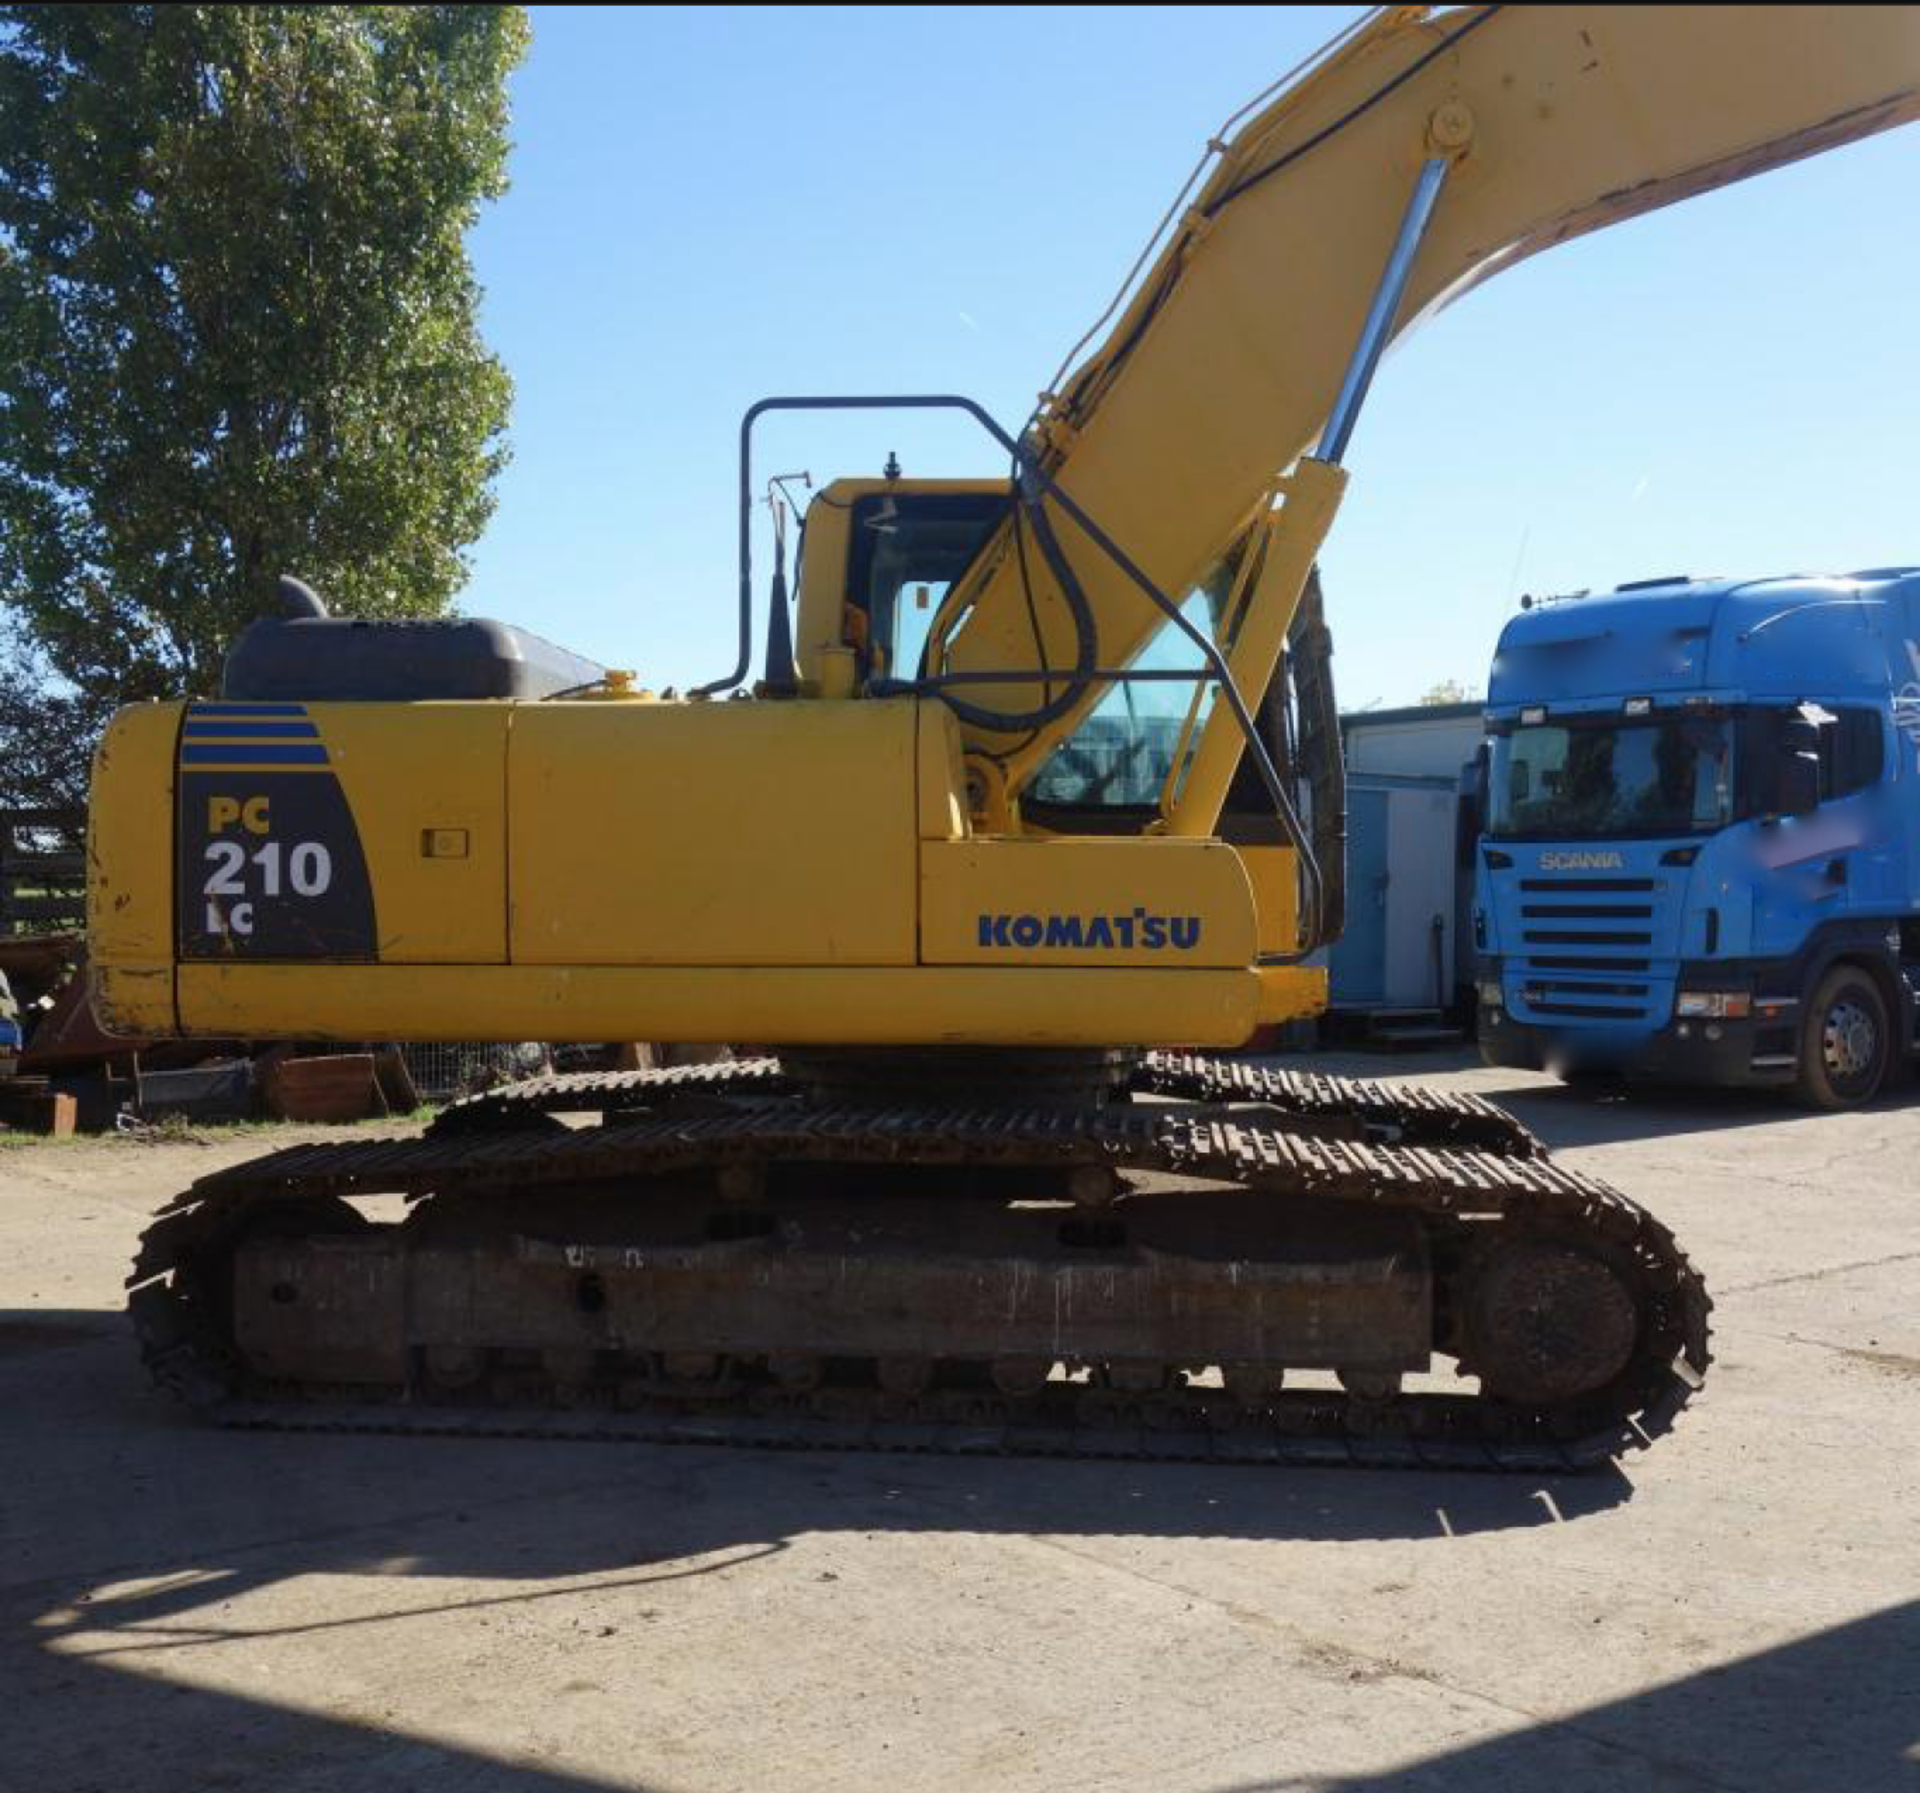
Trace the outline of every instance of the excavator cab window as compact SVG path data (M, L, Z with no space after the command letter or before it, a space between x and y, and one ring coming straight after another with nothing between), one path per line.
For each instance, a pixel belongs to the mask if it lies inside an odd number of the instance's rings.
M914 678L932 621L944 597L1006 518L1010 499L1003 493L882 493L854 501L848 571L848 603L866 616L866 644L856 644L858 677Z
M1022 805L1039 819L1080 820L1087 811L1143 823L1158 814L1157 804L1182 743L1196 685L1182 680L1116 681L1071 736L1042 765ZM1163 623L1134 662L1135 670L1172 671L1194 666L1199 657L1191 641L1169 623ZM1214 604L1207 590L1195 590L1182 607L1186 619L1205 632L1212 633ZM1204 687L1198 717L1186 743L1189 752L1211 708L1212 686Z
M1191 682L1158 680L1115 684L1079 727L1044 764L1022 801L1023 812L1041 826L1062 832L1128 834L1140 832L1159 817L1159 801L1180 746L1195 688ZM1297 626L1281 669L1265 693L1243 692L1268 755L1304 811L1315 817L1317 858L1339 857L1344 826L1337 729L1326 659ZM1228 789L1219 825L1220 837L1237 845L1278 846L1287 838L1266 786L1249 757L1243 756ZM1216 637L1232 569L1223 566L1190 595L1182 609L1187 620ZM1169 624L1163 625L1134 663L1140 669L1193 667L1198 657L1192 643ZM1317 683L1304 725L1297 715L1288 669L1306 668ZM1184 751L1189 755L1212 711L1216 689L1206 686ZM1317 584L1302 615L1324 637Z
M1177 799L1188 762L1212 711L1217 692L1211 683L1174 678L1116 682L1066 741L1044 763L1023 800L1023 809L1043 826L1068 831L1135 834L1159 816L1162 794ZM1182 607L1183 619L1227 649L1219 630L1233 581L1233 564L1225 559L1189 594ZM1191 640L1170 621L1163 622L1131 664L1134 671L1173 672L1199 668L1200 654ZM1285 758L1275 742L1269 744L1277 763ZM1260 809L1270 817L1273 806L1263 796Z

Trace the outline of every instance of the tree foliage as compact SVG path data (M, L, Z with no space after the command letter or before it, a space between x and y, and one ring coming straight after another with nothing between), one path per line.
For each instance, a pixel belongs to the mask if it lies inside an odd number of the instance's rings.
M463 553L490 516L510 395L508 376L480 341L465 231L506 182L506 78L528 35L520 9L474 6L0 6L0 599L60 680L84 703L211 689L232 636L271 606L277 574L300 572L346 614L432 614L445 609L467 574Z
M1434 683L1419 699L1420 705L1436 707L1479 701L1481 694L1478 689L1455 679L1451 678Z

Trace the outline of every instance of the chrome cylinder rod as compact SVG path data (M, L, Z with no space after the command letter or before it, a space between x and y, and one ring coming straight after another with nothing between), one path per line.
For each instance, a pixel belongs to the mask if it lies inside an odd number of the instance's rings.
M1401 305L1411 269L1451 165L1447 157L1431 157L1423 165L1325 427L1316 458L1337 465L1342 464L1352 430Z

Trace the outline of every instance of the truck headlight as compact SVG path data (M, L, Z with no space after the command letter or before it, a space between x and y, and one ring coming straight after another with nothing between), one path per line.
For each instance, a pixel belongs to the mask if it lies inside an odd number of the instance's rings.
M1500 980L1488 980L1477 984L1478 1001L1484 1006L1495 1010L1504 1007L1503 989Z
M1683 1017L1702 1017L1718 1019L1741 1019L1751 1015L1752 994L1744 992L1722 992L1680 991L1676 998L1675 1013Z

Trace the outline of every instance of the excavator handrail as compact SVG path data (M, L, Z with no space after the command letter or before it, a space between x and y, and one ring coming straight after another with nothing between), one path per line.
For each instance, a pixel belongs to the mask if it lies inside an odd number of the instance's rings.
M1227 687L1233 686L1229 670L1213 643L1182 614L1179 608L1055 480L1030 451L974 400L957 395L819 395L770 397L755 402L744 415L741 428L739 542L739 658L729 676L697 688L691 695L705 697L738 687L746 678L752 659L752 621L751 526L753 497L750 436L759 416L774 410L957 409L972 417L998 443L1023 474L1059 505L1134 584L1194 642L1208 662L1208 670ZM965 678L964 682L1031 682L1036 675L1029 668ZM943 682L963 682L959 674L897 683L902 692L936 687ZM1091 669L1083 678L1086 683L1101 675Z

